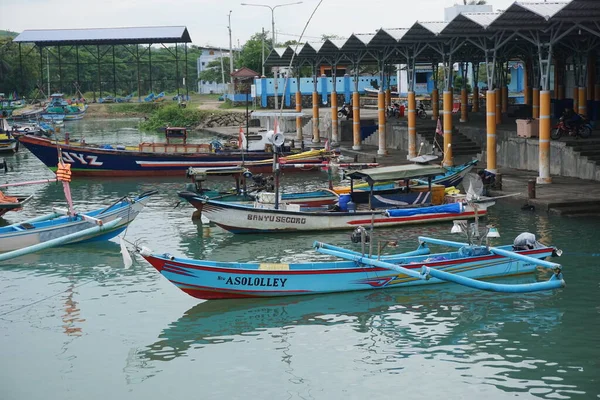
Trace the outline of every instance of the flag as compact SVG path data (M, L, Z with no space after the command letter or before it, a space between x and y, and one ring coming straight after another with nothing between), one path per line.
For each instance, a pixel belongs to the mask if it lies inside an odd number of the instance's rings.
M327 139L325 140L324 149L326 151L330 151L330 149L329 140Z
M242 127L240 126L239 134L238 139L238 147L241 149L243 149L244 139L244 132Z
M438 116L436 129L435 133L440 135L443 136L443 130L441 122L441 120Z
M273 130L273 134L279 133L278 132L278 121L276 117L274 120Z

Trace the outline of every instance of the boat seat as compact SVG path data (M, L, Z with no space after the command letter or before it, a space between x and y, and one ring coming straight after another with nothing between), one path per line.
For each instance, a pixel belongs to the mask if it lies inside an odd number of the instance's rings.
M19 229L20 228L24 230L30 229L34 229L36 227L29 223L23 223L19 225Z

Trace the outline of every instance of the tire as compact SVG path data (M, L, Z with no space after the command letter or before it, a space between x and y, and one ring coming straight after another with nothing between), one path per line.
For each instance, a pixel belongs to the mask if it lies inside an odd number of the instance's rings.
M588 125L584 125L579 129L579 133L580 137L585 138L587 138L591 136L592 131L590 126Z
M551 131L551 136L550 134L551 139L556 140L558 140L562 135L562 130L558 127Z
M418 115L420 119L427 119L427 113L423 111L419 111Z

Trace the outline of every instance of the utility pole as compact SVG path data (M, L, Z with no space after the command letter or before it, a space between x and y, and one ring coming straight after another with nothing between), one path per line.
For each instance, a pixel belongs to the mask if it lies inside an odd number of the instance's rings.
M264 77L265 75L265 37L264 26L262 29L262 73L261 77Z
M232 41L231 22L231 15L232 11L231 9L228 16L229 20L229 24L228 28L229 32L229 39L230 67L230 74L232 73L233 73L233 56ZM230 77L230 83L232 83L232 79L231 74Z

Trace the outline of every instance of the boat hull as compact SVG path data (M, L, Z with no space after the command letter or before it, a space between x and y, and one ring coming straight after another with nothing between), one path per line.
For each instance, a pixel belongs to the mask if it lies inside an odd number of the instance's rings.
M71 164L71 170L74 176L96 176L113 177L136 176L183 176L189 167L199 167L206 168L239 166L243 160L240 152L196 153L180 153L146 152L127 150L107 149L69 144L57 144L47 139L25 135L20 135L17 140L22 144L48 167L55 171L57 167L57 146L61 149L63 162ZM246 164L251 171L257 173L272 171L272 153L264 152L254 152L244 154L245 163L260 162L255 165ZM321 168L323 161L321 157L312 157L296 161L305 164L309 167Z
M258 208L246 205L222 202L205 199L201 211L204 216L217 225L233 233L254 233L311 231L354 229L359 226L388 227L402 225L448 221L475 217L475 210L469 206L460 207L460 212L447 212L427 213L399 216L388 216L384 210L378 211L363 211L351 212L329 211L290 211L268 208ZM478 205L478 217L487 215L487 208L494 202ZM421 211L425 211L427 207L423 207ZM412 210L420 210L416 208Z
M15 224L0 228L0 253L24 248L85 230L94 226L94 223L79 217L73 217L63 216L51 220L29 224ZM68 244L96 240L107 240L117 235L124 230L129 223L133 221L149 201L149 197L143 197L133 202L123 201L103 212L104 208L85 213L85 215L100 219L104 224L121 217L120 222L110 230L84 236L64 243Z
M180 289L191 296L204 300L288 296L368 290L415 286L444 283L436 278L426 280L414 278L385 268L367 266L355 261L321 262L298 264L273 264L233 263L177 258L168 255L142 254L163 276ZM536 270L535 264L490 254L478 257L442 259L451 252L426 256L408 257L399 260L398 266L418 271L424 266L474 279L485 279L530 273ZM554 249L549 247L519 252L521 254L540 259L551 256Z

